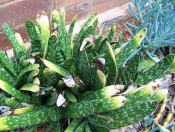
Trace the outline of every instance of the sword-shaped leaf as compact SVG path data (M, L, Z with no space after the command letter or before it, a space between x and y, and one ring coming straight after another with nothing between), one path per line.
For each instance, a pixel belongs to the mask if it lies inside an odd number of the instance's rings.
M63 64L64 65L62 65L64 69L65 67L65 69L70 71L71 70L71 66L72 66L74 62L74 58L68 58L70 59L66 59Z
M153 80L160 78L163 74L173 63L175 58L174 55L168 55L156 64L151 67L145 71L143 72L139 75L138 76L135 82L136 84L140 84L143 85L148 83Z
M113 118L114 123L113 121L109 126L110 129L119 128L121 127L130 125L140 120L154 112L157 106L156 104L152 104L148 102L145 102L145 103L138 105L135 106L134 109L127 109L127 111L117 112L118 111L114 112L116 111L111 112L110 117Z
M38 40L37 35L35 28L35 26L32 21L28 20L25 22L25 23L28 34L31 41L32 42L36 40Z
M90 25L94 20L96 16L96 14L93 14L87 21L83 26L80 31L75 42L74 47L74 52L78 52L76 50L79 48L81 43L80 42L85 31Z
M75 15L73 18L69 28L68 34L71 39L72 39L73 35L73 32L76 20L77 20L78 15Z
M56 36L53 35L49 38L48 43L48 47L46 55L46 59L52 62L53 63L57 62L56 61L55 59L56 53L56 49L55 51L57 39Z
M139 57L140 56L136 55L134 57L128 64L124 69L121 74L122 75L118 75L120 76L118 82L118 84L122 84L125 85L125 90L127 88L129 84L133 79L137 73L137 71L139 64Z
M133 52L133 51L137 49L137 48L145 37L147 32L147 29L143 28L145 29L140 30L134 37L126 46L126 48L125 46L123 50L122 48L122 51L118 53L115 57L117 66L118 69L122 68L121 67L128 57L130 57L130 56Z
M1 65L2 63L4 67L15 77L17 76L18 72L18 70L21 68L17 65L15 66L14 64L7 56L1 49L0 52L0 59ZM13 68L16 67L17 69L17 71Z
M142 71L146 70L156 64L150 59L142 61L139 63L138 72L144 72ZM154 57L154 60L158 61L160 60L156 57Z
M108 37L108 43L110 44L112 42L116 29L116 25L113 24L110 30Z
M14 51L18 58L21 58L22 56L26 56L26 50L23 49L19 44L16 38L14 33L10 28L8 24L4 23L2 26L3 29L6 35L10 41L13 47Z
M23 101L29 103L40 104L41 102L41 100L40 99L36 97L32 97L26 94L24 94L11 86L11 85L6 82L5 82L1 80L0 81L0 88L4 91L16 98L21 101Z
M37 26L38 24L40 31L39 29L41 37L41 41L42 45L41 45L43 56L44 59L45 57L47 52L48 42L50 36L50 32L49 19L45 12L41 13L43 14L38 14L40 15L36 20Z
M118 72L117 70L115 58L114 53L112 49L112 48L108 42L106 43L107 51L107 52L105 56L105 70L106 76L107 74L106 81L107 85L111 85L115 84L117 73L118 75L117 71Z
M32 43L31 46L31 53L34 54L38 54L42 53L41 45L41 41L39 40L35 40L30 43Z
M65 97L71 102L76 103L77 101L76 97L74 95L71 91L67 90L65 90Z
M0 130L3 131L8 130L12 130L22 127L30 126L34 125L43 124L53 120L54 121L55 121L61 118L61 116L59 112L59 109L53 108L42 108L44 109L34 110L33 111L18 115L16 115L1 117L0 120L1 124L0 125Z
M29 83L33 82L35 76L36 77L39 73L39 69L35 69L37 70L32 71L29 75L27 79L28 84Z
M88 89L88 87L91 88L91 68L90 66L88 57L86 52L82 51L83 52L80 52L78 60L76 69L77 71L77 73L80 78L87 87Z

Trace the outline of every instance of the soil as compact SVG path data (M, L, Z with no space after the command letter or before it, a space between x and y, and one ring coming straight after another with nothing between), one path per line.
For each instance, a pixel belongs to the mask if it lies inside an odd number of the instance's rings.
M105 25L107 26L105 27L103 27L103 35L108 35L110 29L113 23L116 25L116 32L114 38L114 40L117 40L119 37L120 32L122 31L123 37L123 43L127 42L128 41L127 38L130 38L131 40L132 36L127 30L124 25L125 25L125 22L128 22L137 26L141 25L140 24L137 20L129 16L124 16L126 17L121 17L117 18L120 20L115 21L113 20L107 21ZM111 21L114 21L112 24Z

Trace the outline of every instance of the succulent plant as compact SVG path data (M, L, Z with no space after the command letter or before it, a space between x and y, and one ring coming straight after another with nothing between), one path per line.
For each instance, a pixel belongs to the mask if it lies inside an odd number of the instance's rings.
M145 28L149 29L147 35L141 44L141 52L142 57L145 57L143 53L143 52L147 54L147 56L151 58L152 61L156 63L157 61L153 58L156 57L163 57L167 55L168 54L174 54L175 37L174 39L175 32L174 23L175 19L174 1L172 0L165 1L163 0L151 0L153 1L147 0L131 0L134 6L133 8L130 4L129 7L129 14L138 21L140 25L139 26L132 23L126 22L126 27L130 33L133 36L138 33L140 29Z
M142 72L138 72L139 66L140 56L135 52L146 35L147 29L141 29L125 47L121 47L121 40L113 41L113 37L115 32L115 27L113 24L108 37L98 36L96 30L98 24L98 20L95 14L90 17L81 29L77 36L73 39L73 30L77 16L74 17L68 31L66 29L65 18L65 14L64 10L58 11L54 10L52 14L52 22L56 23L57 36L51 34L48 17L42 12L36 20L36 25L30 20L26 21L26 26L29 36L31 44L29 51L25 50L21 37L16 32L16 36L7 24L3 24L3 28L13 47L14 53L14 57L13 61L2 51L0 51L0 87L4 92L0 94L0 105L9 106L12 110L12 114L0 117L0 130L13 130L22 127L27 127L28 131L33 131L43 124L47 124L47 130L64 131L108 131L111 129L129 125L141 119L155 111L158 102L162 101L167 95L167 90L153 91L151 86L143 86L137 89L134 85L132 90L128 87L132 80L135 84L144 85L151 81L160 77L166 73L174 62L174 55L169 55L151 67L147 69L142 68ZM85 41L87 38L97 35L98 37L93 40ZM62 125L63 121L68 123L67 119L72 122L66 125ZM27 105L23 103L24 101Z

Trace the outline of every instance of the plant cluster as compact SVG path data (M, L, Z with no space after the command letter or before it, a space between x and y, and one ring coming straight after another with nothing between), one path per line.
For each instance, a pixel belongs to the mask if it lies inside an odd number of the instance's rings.
M126 26L131 35L133 35L133 36L138 33L140 29L144 28L148 28L148 32L145 38L141 44L140 56L141 54L144 58L145 57L144 53L146 53L148 57L150 57L152 61L157 62L154 57L163 57L167 55L168 54L174 54L175 38L175 13L174 4L175 4L174 0L166 0L168 1L160 0L131 0L134 6L133 8L130 4L129 7L129 14L139 22L140 24L141 25L137 26L133 23L129 23L127 22L125 26Z
M60 131L70 132L79 131L93 132L97 131L102 132L106 132L112 129L132 124L140 120L155 111L157 104L167 96L167 89L155 90L150 86L144 85L151 81L166 75L172 67L173 69L174 55L168 55L157 63L147 67L142 63L140 63L140 56L135 52L139 47L147 32L146 28L140 30L128 43L125 47L121 47L121 38L116 41L112 41L116 27L113 25L107 37L98 36L96 30L98 23L98 19L95 14L89 18L74 39L73 35L73 31L77 16L74 17L67 32L66 30L65 15L64 10L58 11L54 10L52 13L52 22L56 24L57 35L53 35L50 29L49 20L45 13L38 14L35 23L30 20L26 21L26 28L30 39L31 45L29 51L26 51L23 41L20 35L12 30L7 24L3 24L3 29L11 43L13 47L14 56L13 61L0 49L0 89L5 92L0 93L0 105L9 106L12 110L11 115L0 117L0 131L7 130L12 130L23 127L27 127L28 131L33 131L43 124L47 124L47 131L53 130L57 132ZM99 37L92 39L86 39L95 35ZM129 87L131 80L134 84L133 87ZM140 84L140 89L135 86ZM28 104L25 106L24 102Z

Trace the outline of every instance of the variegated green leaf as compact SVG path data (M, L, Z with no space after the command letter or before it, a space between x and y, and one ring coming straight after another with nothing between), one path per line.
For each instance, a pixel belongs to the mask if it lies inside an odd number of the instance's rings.
M119 128L121 127L130 125L140 120L154 112L157 106L156 104L152 104L148 102L146 102L140 105L135 106L134 109L129 109L126 111L121 111L123 112L117 111L113 111L106 116L108 116L112 118L113 118L114 123L113 121L109 126L110 129Z
M7 70L5 70L1 65L0 67L0 79L13 85L15 81L15 79L12 75L7 72Z
M51 106L55 105L58 97L58 94L55 92L51 94L51 98L50 96L46 101L46 105Z
M12 130L22 127L30 126L34 125L43 124L53 120L57 120L61 118L61 116L58 109L48 108L42 108L44 109L36 110L22 114L18 115L9 116L1 117L0 120L1 124L0 125L0 131L11 130ZM56 119L55 117L56 115Z
M34 70L37 70L39 68L39 64L32 64L34 65L30 65L26 67L22 70L21 71L18 76L16 81L15 86L17 88L19 88L23 82L20 81L23 80L28 73Z
M87 88L91 88L91 66L90 66L88 57L86 52L82 51L83 52L80 52L77 64L76 70L78 75L83 82L87 87Z
M24 107L21 103L16 100L8 98L5 99L6 106L8 106L13 109L23 108Z
M5 104L5 100L6 98L4 94L0 93L0 106L4 106Z
M24 94L11 86L11 85L1 80L0 81L0 88L9 94L21 101L23 101L29 103L40 104L41 102L42 101L38 98L29 96L30 95Z
M142 61L139 63L138 72L142 72L142 71L146 70L151 67L155 64L155 63L150 59ZM159 59L156 57L154 57L154 61L155 59L158 63Z
M74 47L74 52L78 52L76 51L80 46L80 42L85 31L90 25L92 22L92 20L93 22L96 16L96 14L93 14L87 21L83 26L80 31L75 42Z
M21 90L33 92L38 92L40 90L39 86L32 83L27 83L23 85L20 89Z
M35 26L32 21L28 20L25 22L25 23L28 34L31 41L32 42L36 40L38 40L37 35L35 30Z
M106 85L106 77L104 73L102 71L98 70L97 69L97 74L95 79L94 90L101 89Z
M47 15L45 14L47 13L42 13L36 20L36 22L39 27L41 37L41 41L42 45L41 44L42 49L43 57L44 59L47 52L48 42L50 35L50 30L49 19Z
M10 28L8 24L4 23L2 26L3 29L6 35L10 41L13 47L14 51L19 59L20 58L23 56L26 56L26 51L24 51L24 50L19 44L16 38L14 33Z
M126 89L129 84L133 79L136 75L137 74L137 70L139 65L139 55L136 54L132 60L130 60L130 61L126 67L122 71L119 75L120 76L118 82L118 84L122 84L126 86L125 87Z
M107 74L106 81L107 85L111 85L115 84L116 78L116 77L118 73L117 69L116 64L114 53L112 49L112 48L108 42L106 43L107 51L107 52L105 56L105 73Z
M77 20L78 15L75 15L73 18L69 28L68 35L69 33L70 38L73 38L73 32L76 20Z
M97 49L98 49L98 48L100 45L103 38L104 37L100 36L96 39L95 38L94 44L95 42L94 48Z
M66 129L65 132L72 132L77 128L80 123L81 120L79 119L73 119Z
M64 108L62 110L62 115L63 113L64 117L73 118L81 118L85 116L90 115L94 112L94 108L92 104L93 103L87 102L83 102L81 103L73 103L69 104Z
M15 77L17 76L18 72L18 70L21 68L17 65L15 66L13 62L8 58L2 50L0 50L0 59L1 65L2 63L4 67ZM16 67L17 69L17 71L13 68Z
M55 50L56 50L55 53L56 51L55 60L57 65L58 63L58 65L64 62L65 60L65 58L62 50L58 48L60 47L57 46Z
M140 84L143 85L149 83L151 81L159 78L162 77L163 73L173 64L175 58L174 55L168 55L156 64L151 67L150 68L143 72L139 75L138 76L135 82L136 84Z
M98 19L96 18L92 24L92 25L87 28L84 32L81 38L80 43L81 44L85 38L89 37L90 35L94 35L96 27L97 27L98 23Z
M30 43L32 43L31 46L31 51L32 55L34 55L42 53L41 44L40 40L35 40Z
M89 127L88 122L86 122L85 127L85 132L92 132L91 128Z
M115 57L117 66L117 67L119 70L128 57L130 57L130 56L137 48L145 37L147 32L147 29L143 28L145 29L140 30L134 37L126 46L126 48L125 46L123 50L122 48L122 51L118 53Z
M85 130L85 126L86 122L82 122L81 124L77 126L77 128L73 131L76 132L84 132Z
M90 121L89 123L90 129L91 127L92 132L96 131L101 132L110 132L110 131L107 127L100 124L96 124L96 123Z
M74 95L71 91L67 90L65 90L65 97L71 102L76 103L77 101L76 97Z
M48 43L48 47L46 55L46 59L54 63L56 62L55 58L56 54L56 49L55 51L57 39L56 36L53 35L49 38Z
M70 59L66 59L62 65L63 67L64 68L69 71L71 70L71 66L72 66L74 62L74 58L68 58Z
M43 76L45 77L47 84L47 86L52 86L53 84L53 86L57 84L60 78L58 74L56 74L58 73L48 68L45 68L43 71Z
M112 42L116 29L116 25L113 24L110 31L108 36L108 40L109 44Z
M70 75L70 73L61 67L56 65L49 61L44 59L42 59L43 62L45 66L49 68L53 71L64 77L66 77Z

